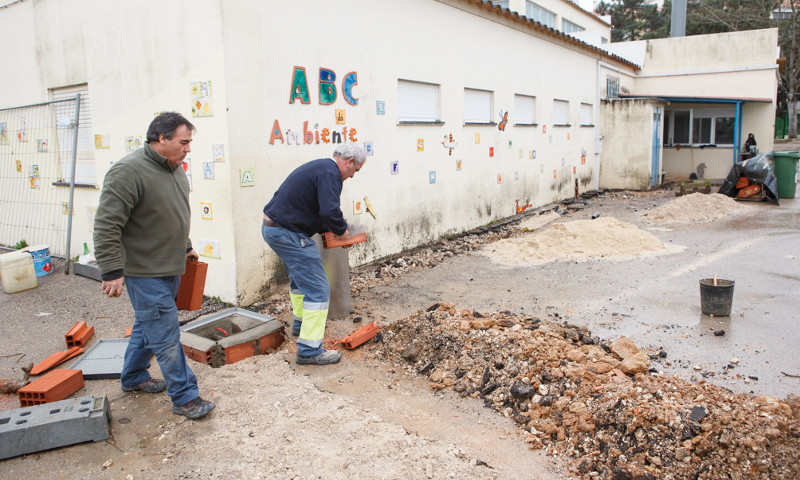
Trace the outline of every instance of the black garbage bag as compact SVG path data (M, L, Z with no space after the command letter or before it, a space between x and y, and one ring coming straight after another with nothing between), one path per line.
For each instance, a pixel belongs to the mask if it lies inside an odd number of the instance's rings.
M775 174L775 168L773 151L759 154L758 155L742 162L734 164L725 180L717 193L736 198L739 191L736 187L737 182L740 177L746 177L751 185L757 184L762 186L763 195L763 200L779 204L777 191L777 180Z

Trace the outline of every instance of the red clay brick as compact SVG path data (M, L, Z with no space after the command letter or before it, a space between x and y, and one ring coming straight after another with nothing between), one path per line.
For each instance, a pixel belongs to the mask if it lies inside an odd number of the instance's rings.
M183 345L184 351L187 357L197 362L206 364L211 365L212 352L210 350L202 351Z
M178 309L191 311L200 309L202 306L204 289L208 265L207 263L199 262L187 259L185 272L182 276L176 300L176 305Z
M21 407L31 406L65 399L80 389L84 386L84 378L81 370L55 369L38 379L25 386L18 391Z
M247 342L235 345L225 348L225 364L230 364L235 363L246 358L252 357L256 354L254 342L251 342Z
M281 329L279 331L263 336L258 339L259 349L259 354L264 354L268 353L271 349L275 349L279 347L285 340L284 333Z
M31 370L31 375L38 375L53 367L58 365L80 354L84 353L84 349L80 347L72 347L66 351L54 353L38 364Z
M324 248L328 249L337 247L354 245L358 243L365 242L367 239L366 233L362 233L350 236L347 240L341 241L335 238L333 232L325 232L322 237L323 243Z
M375 326L374 322L370 322L354 332L341 340L341 345L346 349L353 349L361 345L374 337L379 332L379 327Z
M85 321L80 321L75 324L65 336L66 342L68 348L85 346L88 341L94 334L94 326L88 326Z

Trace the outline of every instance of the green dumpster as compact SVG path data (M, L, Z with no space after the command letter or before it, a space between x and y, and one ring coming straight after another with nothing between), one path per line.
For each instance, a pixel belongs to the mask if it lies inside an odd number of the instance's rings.
M800 159L800 152L792 151L774 152L775 168L775 173L779 198L795 198L796 186L795 176L797 172L798 159Z

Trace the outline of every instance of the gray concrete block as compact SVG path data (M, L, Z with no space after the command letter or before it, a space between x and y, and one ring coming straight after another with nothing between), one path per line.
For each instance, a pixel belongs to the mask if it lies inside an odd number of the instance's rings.
M12 457L89 441L102 441L109 438L110 408L106 397L83 396L79 398L66 400L12 410L0 411L0 460Z
M96 280L97 281L102 281L100 272L98 267L96 263L85 265L77 263L72 263L73 272L77 275L79 275Z

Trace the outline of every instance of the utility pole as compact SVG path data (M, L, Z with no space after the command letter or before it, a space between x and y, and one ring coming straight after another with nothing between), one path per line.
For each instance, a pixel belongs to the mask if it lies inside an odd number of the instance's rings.
M687 0L673 0L671 8L670 33L670 37L681 37L685 36L686 27L687 5Z

